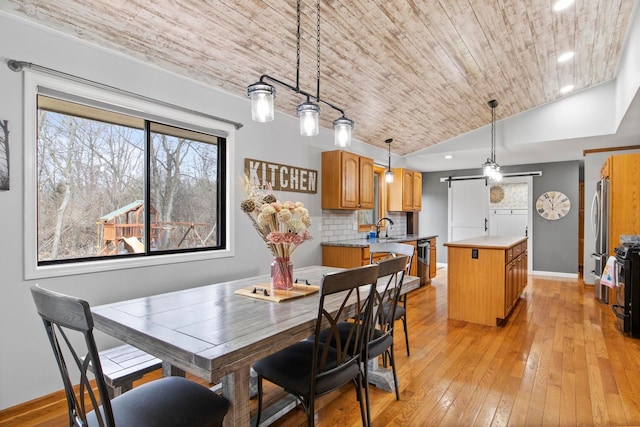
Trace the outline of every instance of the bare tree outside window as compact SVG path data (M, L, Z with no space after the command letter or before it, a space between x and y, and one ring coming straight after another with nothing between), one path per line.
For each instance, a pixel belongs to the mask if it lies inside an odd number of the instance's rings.
M0 190L9 190L10 186L9 159L9 137L8 120L0 120Z
M221 139L215 136L144 120L139 118L51 99L43 99L38 110L37 167L38 199L38 263L45 263L113 256L146 255L153 253L216 248L220 246L218 224L219 189L218 172ZM147 188L150 202L147 207Z

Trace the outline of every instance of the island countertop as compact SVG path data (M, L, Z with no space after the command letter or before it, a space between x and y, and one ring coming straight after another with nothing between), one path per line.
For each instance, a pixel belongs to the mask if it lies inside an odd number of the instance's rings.
M438 236L436 235L405 234L407 235L390 236L387 238L379 238L371 240L366 238L342 240L338 241L330 241L322 242L320 246L356 247L363 248L368 247L370 243L399 242L398 243L421 240L428 240L436 238Z
M507 249L527 240L527 237L519 236L480 236L472 238L443 243L444 246L466 248L464 247L475 248L500 249Z

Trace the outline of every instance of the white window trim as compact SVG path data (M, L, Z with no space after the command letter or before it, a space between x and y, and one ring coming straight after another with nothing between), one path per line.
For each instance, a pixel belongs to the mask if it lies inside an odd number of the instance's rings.
M235 205L235 195L232 187L234 172L235 127L231 124L222 122L185 111L131 97L31 70L24 70L24 111L23 115L24 155L24 221L23 225L24 245L24 275L26 280L82 274L124 269L231 257L234 256L234 233L231 223L232 209ZM114 105L192 124L206 128L217 129L227 132L226 143L226 244L224 248L210 251L154 255L139 257L110 259L39 266L37 256L37 190L36 169L37 149L36 151L37 107L36 98L39 87L44 87L91 99L96 99Z

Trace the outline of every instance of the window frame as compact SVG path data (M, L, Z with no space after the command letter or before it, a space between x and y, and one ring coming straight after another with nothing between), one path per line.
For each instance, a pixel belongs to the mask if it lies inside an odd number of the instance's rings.
M177 107L173 108L166 104L136 97L79 82L48 75L31 70L24 70L24 129L24 221L23 225L24 245L24 279L34 279L63 276L195 261L234 257L234 232L231 222L233 205L235 207L235 196L232 186L234 173L235 128L232 124L224 122ZM96 260L45 265L38 265L37 226L37 98L39 87L104 103L138 112L142 115L152 115L158 117L166 117L170 124L172 120L226 133L225 186L226 201L224 202L225 226L224 246L220 249L178 253L154 253L140 257L101 258Z
M387 168L374 163L374 175L375 177L377 174L378 184L377 206L379 213L378 219L387 216L387 193L389 184L386 182L384 174ZM376 224L365 224L360 222L360 211L358 211L358 232L369 232L372 226L376 227ZM384 222L380 228L381 231L386 229L388 223ZM375 208L374 211L374 222L376 221L375 216Z

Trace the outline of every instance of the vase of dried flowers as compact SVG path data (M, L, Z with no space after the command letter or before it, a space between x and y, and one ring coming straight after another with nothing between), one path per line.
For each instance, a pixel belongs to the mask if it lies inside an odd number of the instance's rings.
M311 220L308 211L301 202L295 202L287 201L281 202L277 200L270 185L262 189L245 174L243 188L244 198L241 204L241 209L249 218L254 228L272 253L274 260L271 265L271 286L275 289L293 289L293 266L290 257L297 247L306 241L312 239L308 229L311 224Z
M293 283L293 264L289 258L285 257L275 257L271 265L271 288L281 290L291 290L294 288Z

